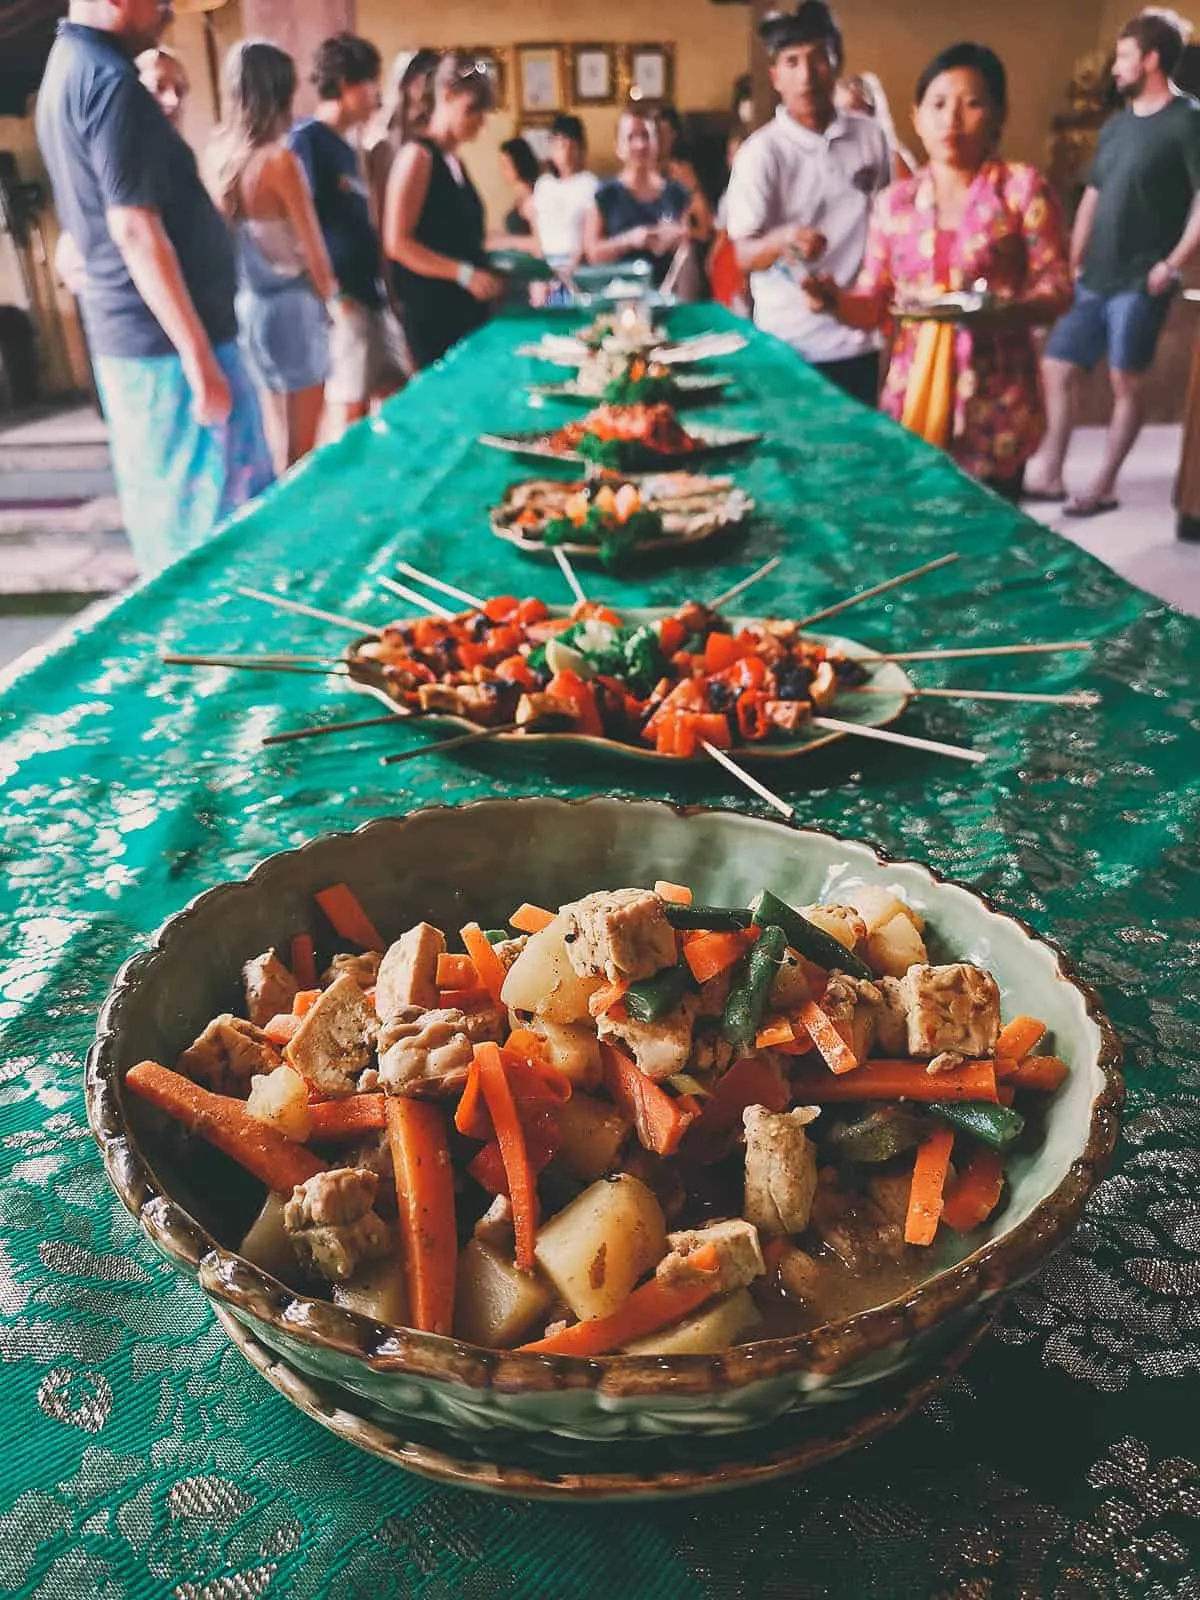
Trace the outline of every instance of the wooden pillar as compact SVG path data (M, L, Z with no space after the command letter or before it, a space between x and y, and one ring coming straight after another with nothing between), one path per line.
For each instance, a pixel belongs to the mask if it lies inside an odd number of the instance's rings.
M768 56L758 36L758 26L764 16L770 11L783 9L787 0L753 0L750 18L750 53L753 108L753 124L756 129L770 120L775 108L775 95L770 81Z
M336 33L356 30L356 0L289 0L241 0L242 33L244 37L261 37L271 40L292 55L296 63L299 84L296 102L297 115L310 113L316 98L309 80L312 61L316 49L322 40Z
M1177 515L1177 532L1179 537L1191 541L1200 541L1200 290L1188 290L1184 296L1191 314L1192 344L1192 358L1183 423L1180 464L1174 499Z

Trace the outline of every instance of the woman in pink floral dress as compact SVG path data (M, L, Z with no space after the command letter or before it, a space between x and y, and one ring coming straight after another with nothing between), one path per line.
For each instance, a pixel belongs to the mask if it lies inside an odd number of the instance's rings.
M853 290L839 290L830 278L814 277L805 284L813 304L851 325L874 328L887 322L892 306L931 298L940 290L970 289L982 280L995 299L989 309L955 324L944 444L961 468L1009 499L1018 497L1025 464L1037 448L1046 426L1032 329L1052 323L1070 305L1072 288L1057 201L1039 173L1029 165L1003 161L995 154L1007 106L1006 76L1000 59L987 47L964 43L945 50L924 70L917 84L915 124L930 158L927 166L883 192L875 206L862 273ZM899 318L880 406L898 420L904 416L911 383L921 382L916 359L923 323Z

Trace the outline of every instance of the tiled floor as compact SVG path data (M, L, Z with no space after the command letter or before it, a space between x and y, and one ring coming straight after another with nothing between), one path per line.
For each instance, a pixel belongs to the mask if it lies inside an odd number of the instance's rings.
M0 430L0 666L52 636L66 621L65 615L132 583L134 572L106 462L104 426L92 409L81 407L37 417ZM1128 581L1200 617L1200 546L1177 541L1170 493L1178 461L1180 433L1176 426L1146 428L1121 478L1119 510L1089 522L1071 522L1054 506L1029 507L1031 513L1120 572ZM1068 465L1068 482L1075 487L1086 485L1099 460L1104 436L1099 429L1079 430Z

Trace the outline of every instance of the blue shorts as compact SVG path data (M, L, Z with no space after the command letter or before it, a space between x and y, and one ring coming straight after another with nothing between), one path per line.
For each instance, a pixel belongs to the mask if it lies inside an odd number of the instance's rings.
M1054 325L1045 348L1045 355L1090 371L1107 354L1111 369L1132 374L1144 373L1153 363L1158 340L1172 300L1171 295L1152 295L1140 288L1104 297L1077 282L1073 307Z
M330 369L329 313L306 279L300 278L264 294L244 286L239 289L235 302L241 350L254 378L268 392L288 394L324 385Z

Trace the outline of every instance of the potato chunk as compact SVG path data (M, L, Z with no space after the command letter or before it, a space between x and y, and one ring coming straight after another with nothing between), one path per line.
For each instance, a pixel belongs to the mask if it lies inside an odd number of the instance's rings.
M577 1090L571 1098L557 1107L555 1114L559 1135L558 1158L574 1176L585 1182L594 1182L615 1167L630 1125L616 1108Z
M540 1230L535 1249L536 1261L574 1314L584 1320L607 1315L620 1306L641 1278L655 1266L667 1251L665 1218L658 1200L643 1183L624 1173L594 1183Z
M334 1283L332 1293L335 1304L385 1324L403 1327L407 1325L408 1314L403 1277L398 1259L389 1255L381 1259L372 1259L361 1264L348 1280Z
M705 1306L690 1316L659 1332L634 1341L623 1347L623 1353L631 1355L694 1355L715 1353L730 1348L762 1320L749 1292L742 1288Z
M552 1301L552 1291L540 1274L520 1272L511 1260L483 1240L475 1238L460 1252L456 1289L454 1331L457 1337L488 1348L508 1347L517 1342L548 1309Z
M588 1000L600 985L600 978L581 977L572 966L565 941L566 923L561 915L531 937L509 970L501 992L502 1003L516 1010L535 1014L555 1024L572 1024L589 1020Z

